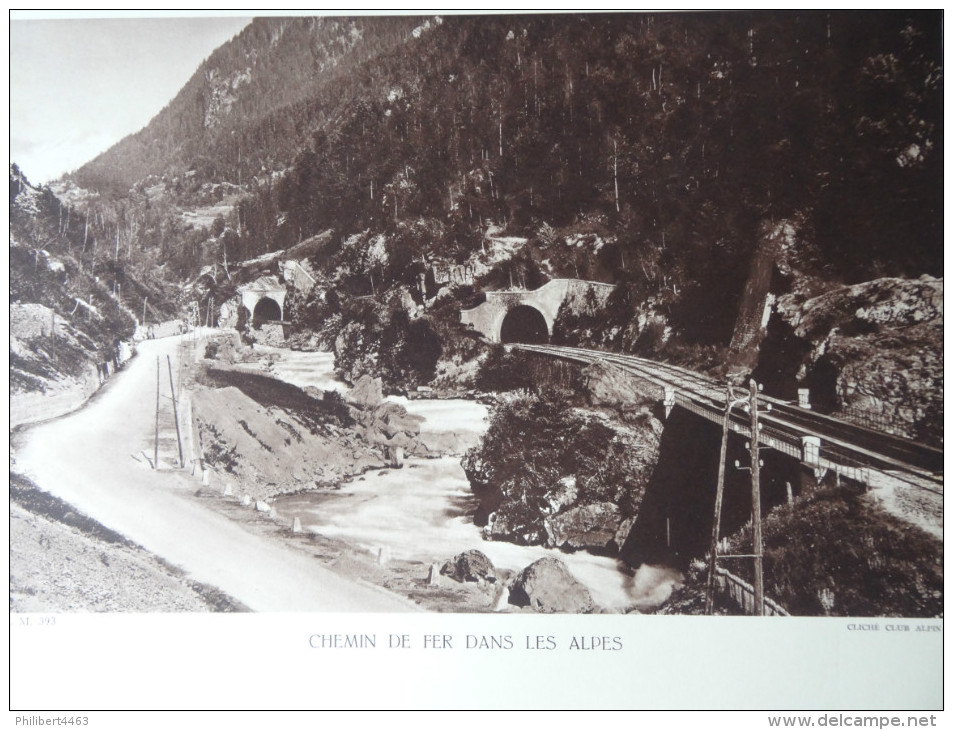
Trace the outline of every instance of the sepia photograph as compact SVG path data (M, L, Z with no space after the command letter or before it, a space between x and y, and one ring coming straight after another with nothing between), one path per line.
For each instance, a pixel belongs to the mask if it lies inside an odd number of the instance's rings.
M578 694L427 694L301 698L288 709L363 707L723 709L942 709L943 529L943 11L836 10L510 14L11 13L10 30L9 562L12 659L32 657L11 691L11 709L109 703L86 679L62 695L28 687L60 645L125 647L148 626L157 652L175 654L181 629L202 657L233 635L261 637L259 662L320 663L327 682L370 655L398 688L464 671L476 681L535 674L529 686L575 670L614 676L608 685L586 679ZM647 648L698 693L605 694L630 671L654 688ZM750 641L764 672L762 691L737 686L737 648ZM136 686L121 709L177 709L177 700ZM277 709L274 698L247 696L200 706ZM792 646L782 671L775 645ZM795 680L768 678L768 665Z

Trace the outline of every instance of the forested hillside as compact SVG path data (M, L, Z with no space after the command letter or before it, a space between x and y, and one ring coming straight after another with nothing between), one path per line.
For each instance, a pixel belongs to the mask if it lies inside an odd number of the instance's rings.
M233 40L214 51L172 101L144 128L80 169L73 177L82 185L121 193L152 176L172 179L193 170L200 182L231 182L237 184L280 170L292 162L313 130L328 120L327 90L346 81L365 61L401 43L414 25L413 19L335 18L259 18Z
M384 283L406 279L408 262L427 253L462 259L479 246L488 220L532 239L523 268L549 263L553 273L629 283L638 297L667 291L674 306L712 314L693 335L723 339L734 315L737 293L764 227L780 220L793 221L816 269L849 282L884 274L939 274L941 258L942 87L940 25L934 13L740 13L324 19L262 18L213 54L173 102L147 128L75 173L75 183L127 198L140 214L164 203L184 206L227 202L212 240L184 225L166 227L160 244L181 271L227 255L231 260L277 250L329 228L345 236L368 229L387 233L391 265L381 272ZM412 231L411 222L429 221L425 234Z
M427 267L465 262L486 251L490 233L526 239L476 283L490 288L514 282L536 287L550 277L569 276L623 284L610 303L612 327L631 321L647 301L679 343L728 344L754 251L782 229L789 275L850 284L883 276L942 274L942 48L938 13L898 12L679 13L398 18L263 18L211 55L174 100L146 127L53 187L78 217L90 218L115 246L85 249L84 256L162 272L171 281L191 280L203 266L251 258L324 233L327 242L311 262L347 296L411 289ZM655 336L645 329L613 344L630 350Z
M130 352L118 343L130 339L143 316L151 323L173 318L178 311L180 290L165 281L160 267L145 268L147 261L133 262L117 228L97 215L87 216L58 199L50 190L34 187L14 163L10 171L9 187L10 203L10 372L11 424L57 415L74 407L98 387L104 362L110 374Z

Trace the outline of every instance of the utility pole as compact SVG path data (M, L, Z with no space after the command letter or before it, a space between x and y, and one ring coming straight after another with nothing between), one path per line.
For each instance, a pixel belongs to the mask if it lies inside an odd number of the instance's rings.
M744 409L749 413L751 420L751 440L745 445L749 450L751 466L742 467L739 460L735 460L735 468L751 471L752 477L752 518L753 545L751 554L720 556L726 558L754 558L754 614L764 616L763 543L761 525L760 474L761 461L760 456L761 449L771 447L759 445L760 425L758 421L758 394L761 388L752 378L749 382L749 393L747 398L739 399L739 403L749 400ZM765 405L765 411L771 411L771 403Z
M171 365L171 358L167 354L167 359L171 393L177 439L179 460L179 466L184 468L184 462L181 437L177 413L177 405L175 395L172 370Z
M755 607L755 613L759 616L764 616L763 557L763 550L761 524L759 434L758 411L758 386L754 379L749 380L750 398L751 434L750 444L752 501L752 516L753 538Z
M157 469L158 463L158 447L159 425L160 386L160 360L157 355L157 379L156 398L155 421L154 452L154 468Z
M708 580L706 594L706 615L712 615L714 603L714 588L716 572L717 552L717 547L720 535L720 523L723 499L727 445L731 411L733 407L744 402L744 398L736 399L734 393L730 381L726 388L726 402L723 423L713 520L712 535L710 547L710 558Z

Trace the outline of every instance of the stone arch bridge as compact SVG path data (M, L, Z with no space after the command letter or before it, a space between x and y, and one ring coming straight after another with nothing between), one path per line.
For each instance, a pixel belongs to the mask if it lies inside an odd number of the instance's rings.
M604 306L609 295L614 288L611 284L574 279L554 279L538 289L530 290L486 291L486 301L473 308L461 311L461 322L481 333L490 341L496 343L518 341L536 343L548 342L552 335L554 322L561 306L567 301L580 308L586 305L591 293L597 306Z
M275 276L265 276L252 283L238 288L242 305L246 308L253 319L273 321L283 321L283 309L287 291L285 285L281 284Z

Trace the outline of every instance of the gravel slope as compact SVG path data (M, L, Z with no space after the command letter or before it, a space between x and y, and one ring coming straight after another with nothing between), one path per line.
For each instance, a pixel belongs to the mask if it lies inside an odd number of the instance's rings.
M110 543L84 534L81 530L33 513L16 504L11 504L10 525L10 610L16 612L204 612L216 610L214 603L207 600L180 575L140 548L126 542Z

